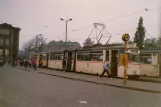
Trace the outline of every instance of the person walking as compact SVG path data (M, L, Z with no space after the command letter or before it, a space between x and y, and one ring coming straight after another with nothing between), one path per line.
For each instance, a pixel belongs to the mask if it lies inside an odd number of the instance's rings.
M14 60L14 67L17 67L17 62L18 61Z
M0 67L4 66L3 65L3 61L0 57Z
M28 61L27 59L24 61L25 71L27 67L28 69Z
M106 72L107 73L109 78L112 79L110 74L109 71L109 64L108 60L105 60L104 63L103 68L104 66L104 69L101 75L100 76L101 79L102 77L105 73Z

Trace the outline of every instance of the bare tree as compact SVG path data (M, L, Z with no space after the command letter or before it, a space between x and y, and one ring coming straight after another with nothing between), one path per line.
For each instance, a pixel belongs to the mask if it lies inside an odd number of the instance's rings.
M30 40L25 43L22 47L22 50L28 50L28 51L32 49L37 51L41 49L43 44L46 44L46 39L48 38L45 38L42 34L38 34L40 35L37 35Z
M93 43L90 38L87 38L83 44L84 47L91 46L93 45Z

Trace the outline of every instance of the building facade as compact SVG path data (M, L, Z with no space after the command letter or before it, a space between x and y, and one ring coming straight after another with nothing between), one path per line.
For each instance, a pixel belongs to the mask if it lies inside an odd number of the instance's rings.
M17 27L13 27L12 25L5 23L1 24L0 25L0 58L5 59L16 59L18 57L19 45L19 33L21 29Z
M76 49L81 48L81 45L77 42L70 42L56 41L52 40L54 41L49 42L46 47L46 45L43 45L42 48L42 52L49 52L58 51L62 51L66 49Z

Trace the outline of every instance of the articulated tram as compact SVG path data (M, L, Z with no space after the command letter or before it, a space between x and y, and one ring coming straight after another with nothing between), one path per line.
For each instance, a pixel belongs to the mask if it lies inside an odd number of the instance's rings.
M122 66L120 60L122 52L124 49L124 45L122 44L107 44L109 45L105 45L93 46L80 49L70 50L59 51L46 53L39 53L36 55L40 58L37 58L39 63L39 66L49 68L62 70L64 69L67 71L79 72L91 74L95 74L99 75L102 73L103 69L103 64L105 59L108 59L110 62L110 67L111 75L114 77L118 77L122 78L124 75L124 66ZM133 45L129 45L127 49L128 64L127 67L127 76L130 77L139 77L140 73L140 69L139 56L140 53L138 49Z

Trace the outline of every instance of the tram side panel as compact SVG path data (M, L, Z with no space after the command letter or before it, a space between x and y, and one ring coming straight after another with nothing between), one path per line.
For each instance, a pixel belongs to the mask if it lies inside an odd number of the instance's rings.
M75 71L76 63L76 51L74 52L72 52L72 58L71 67L71 71Z
M61 54L54 54L52 53L49 55L50 57L48 61L48 67L54 69L58 69L62 70L62 59Z
M103 66L103 62L101 61L95 61L97 62L93 62L92 65L92 72L95 74L101 75L101 73L102 73L104 69Z
M157 65L145 64L141 64L141 75L144 76L158 77L159 75L159 71L158 73L159 69L159 66Z
M144 54L141 54L140 58L141 60L141 75L144 76L158 77L159 75L159 55L157 54L148 53Z
M128 77L133 76L137 76L135 77L140 76L140 64L128 64L127 72L127 76L130 76ZM124 76L124 66L118 66L118 72L117 76L121 78L125 77Z
M99 74L100 75L103 71L103 62L97 61L77 61L76 64L76 72L81 72L91 74Z
M81 57L79 54L79 52L77 52L77 61L76 61L76 72L83 72L83 73L88 73L88 74L99 74L100 75L102 72L103 71L103 59L105 57L101 56L102 60L101 61L97 61L98 57L100 57L99 54L94 54L94 55L92 55L93 57L90 58L90 61L86 61L86 59L83 59L83 58L85 58L85 56L88 56L83 53L81 55L83 56L84 55L84 57L82 57L82 59L81 58L78 58L78 57ZM104 53L101 53L101 55ZM103 52L103 51L102 51ZM89 54L89 53L88 53ZM89 60L89 59L88 60Z
M49 60L49 62L48 67L54 69L61 69L62 71L62 61L60 60Z
M139 62L139 55L137 52L136 54L128 53L127 55L128 59L127 57L128 61L127 70L127 75L129 78L132 77L138 78L140 76L140 72L141 66ZM120 63L122 63L122 61L124 62L124 60L121 59L125 59L123 57L125 56L122 57L121 53L119 53L119 61L118 68L118 72L117 76L121 78L125 77L124 76L124 66Z

